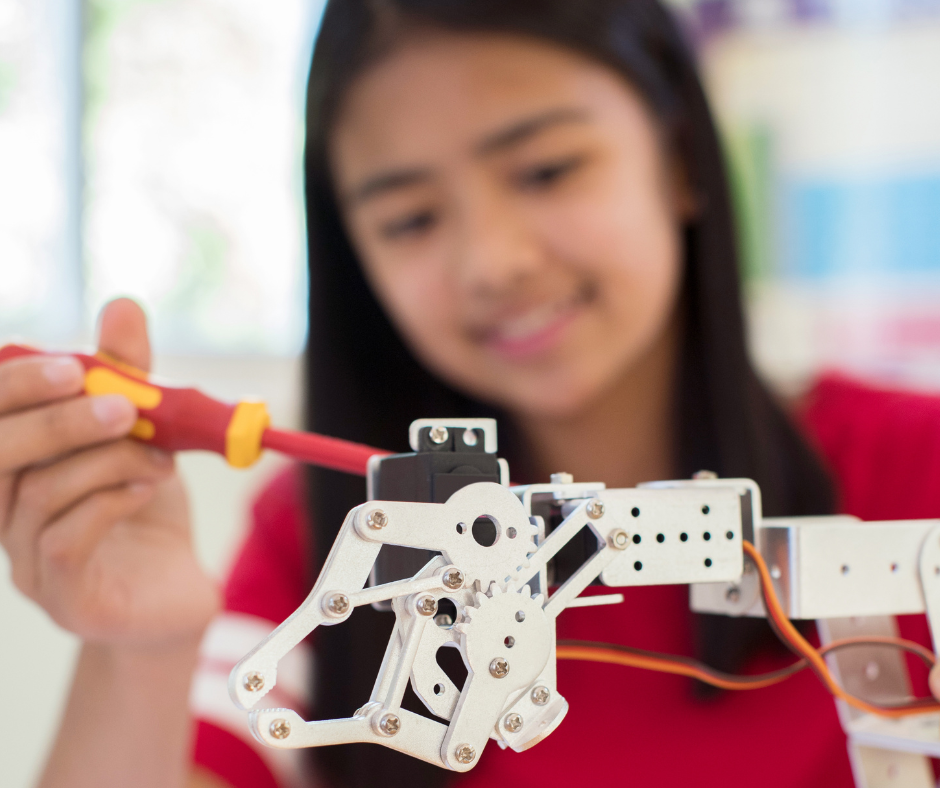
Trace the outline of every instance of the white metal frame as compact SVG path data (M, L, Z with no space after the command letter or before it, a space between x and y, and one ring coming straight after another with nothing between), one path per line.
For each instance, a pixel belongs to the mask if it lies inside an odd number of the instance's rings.
M608 490L600 483L554 483L512 488L486 481L460 489L445 504L370 501L349 512L313 590L298 610L236 665L229 678L230 695L239 708L250 709L276 684L278 660L318 626L341 624L359 606L389 599L397 620L370 698L349 718L308 722L289 709L254 710L248 720L254 736L271 747L290 748L372 741L458 772L472 769L490 738L519 752L547 737L564 718L569 704L557 691L555 672L555 619L565 608L622 602L623 595L579 596L596 577L609 586L691 584L691 608L701 612L764 616L757 574L743 559L742 540L749 530L767 563L784 609L791 618L816 618L823 641L851 635L895 635L894 614L927 612L936 644L940 619L940 520L865 523L849 517L762 519L759 488L752 480L703 478ZM930 714L891 720L855 711L838 702L858 786L904 785L919 788L932 784L926 756L940 757L940 715ZM885 650L851 649L828 656L831 668L849 690L874 701L902 696L910 690L902 656ZM414 578L367 588L370 573L383 543L439 552ZM546 568L551 559L587 527L599 547L553 594L547 596ZM458 689L435 661L441 647L458 648L469 674L463 687ZM547 495L562 509L563 521L547 536L542 518L532 516L533 503ZM497 540L488 548L474 541L471 524L481 516L496 524ZM400 708L408 682L431 713L448 724ZM457 620L437 619L438 602L445 597L455 603Z

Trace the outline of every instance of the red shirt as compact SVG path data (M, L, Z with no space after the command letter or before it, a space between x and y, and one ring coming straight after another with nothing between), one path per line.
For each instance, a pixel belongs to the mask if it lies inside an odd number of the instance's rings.
M558 688L571 705L567 717L548 740L523 753L500 750L493 742L460 785L548 788L557 785L716 786L760 784L764 788L836 788L853 785L845 738L838 721L834 701L808 670L775 687L745 692L726 692L709 701L695 700L687 678L596 663L559 661ZM940 518L940 435L940 397L877 390L840 377L826 377L814 388L801 414L802 425L835 476L841 511L867 520ZM306 521L299 502L299 474L293 470L275 479L254 505L252 527L226 587L227 610L243 621L267 621L268 630L292 613L309 591L304 570ZM558 637L620 643L674 654L693 655L692 622L686 585L624 589L626 601L621 605L567 610L558 619ZM239 788L301 783L297 766L280 768L270 754L239 731L230 712L224 722L195 703L200 722L195 760ZM930 643L924 616L902 618L902 635ZM227 661L211 654L203 661L222 676L240 655ZM915 691L926 695L924 676L915 676ZM295 685L310 673L302 666Z

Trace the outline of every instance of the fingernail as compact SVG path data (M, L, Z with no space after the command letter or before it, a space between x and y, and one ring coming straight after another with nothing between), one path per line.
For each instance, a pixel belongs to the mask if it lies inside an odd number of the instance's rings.
M45 361L42 367L43 374L50 383L57 387L69 384L76 384L81 381L84 370L80 363L72 357L65 356L50 359Z
M130 426L131 419L134 415L134 408L128 399L121 395L110 394L91 397L91 406L93 414L103 425L110 426L126 423Z
M158 466L163 467L170 467L173 463L173 457L170 453L155 447L149 447L148 445L147 450L153 463Z

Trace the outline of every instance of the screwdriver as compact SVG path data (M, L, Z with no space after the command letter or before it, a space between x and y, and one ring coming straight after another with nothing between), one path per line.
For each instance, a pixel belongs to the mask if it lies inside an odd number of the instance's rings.
M91 396L110 394L122 394L138 408L138 418L130 433L133 438L168 451L207 450L222 455L232 467L243 468L253 465L267 448L307 463L352 474L365 475L369 458L375 455L385 456L391 453L361 444L321 435L272 428L265 403L248 401L231 404L214 399L193 388L182 388L155 384L145 372L100 352L95 355L72 354L84 367L84 394ZM10 344L0 348L0 364L12 358L51 354L29 347Z

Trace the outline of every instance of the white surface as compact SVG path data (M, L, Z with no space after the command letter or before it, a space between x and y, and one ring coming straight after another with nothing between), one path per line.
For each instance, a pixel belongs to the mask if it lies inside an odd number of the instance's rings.
M0 682L0 780L1 788L26 788L34 784L55 730L68 687L78 646L76 639L53 624L39 608L21 596L10 584L7 558L0 550L0 674L6 678ZM221 458L208 454L194 453L179 457L180 467L189 485L197 551L208 570L221 578L243 531L249 499L285 461L270 454L248 471L231 470ZM253 395L267 402L276 426L297 426L299 408L299 363L293 359L223 359L191 357L158 359L157 372L172 382L197 383L204 391L233 400Z

